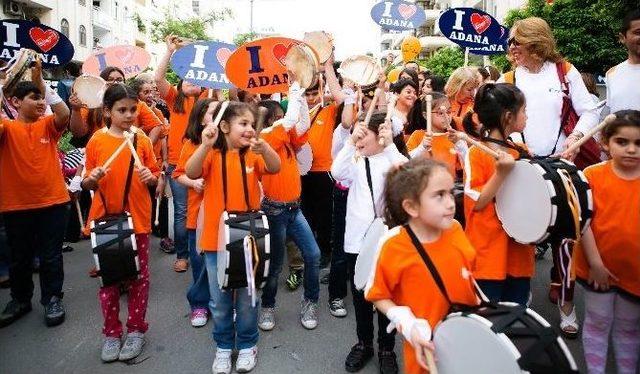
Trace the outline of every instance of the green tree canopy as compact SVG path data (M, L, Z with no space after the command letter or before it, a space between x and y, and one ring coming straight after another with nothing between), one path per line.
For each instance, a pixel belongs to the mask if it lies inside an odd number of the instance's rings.
M640 7L640 1L633 0L555 0L552 5L547 5L545 0L530 0L525 8L510 11L506 17L505 24L510 28L516 20L534 16L541 17L549 23L557 43L557 47L561 54L581 71L598 74L603 74L611 67L626 59L626 51L617 39L622 20L627 13Z
M204 17L194 17L186 19L181 19L173 16L169 9L165 10L163 19L159 20L154 20L150 23L152 24L151 37L153 42L163 42L167 35L173 35L198 40L208 40L213 39L207 33L207 27L214 24L217 21L221 21L233 16L230 9L226 8L219 11L213 11Z
M239 46L248 42L255 40L259 38L258 34L254 32L250 32L246 33L240 33L235 35L233 39L233 43L237 46Z

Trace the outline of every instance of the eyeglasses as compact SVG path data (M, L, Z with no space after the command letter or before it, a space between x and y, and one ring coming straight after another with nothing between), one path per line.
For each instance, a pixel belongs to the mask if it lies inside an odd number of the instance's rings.
M522 44L516 40L515 37L512 37L508 39L508 46L511 46L518 47Z
M110 83L123 83L124 81L124 79L119 77L119 78L112 79L108 79L107 82Z

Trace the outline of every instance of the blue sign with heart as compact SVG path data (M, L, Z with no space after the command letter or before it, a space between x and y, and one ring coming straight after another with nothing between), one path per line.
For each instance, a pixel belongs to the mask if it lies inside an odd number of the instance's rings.
M441 14L438 22L440 30L448 39L463 47L468 48L471 53L482 55L486 55L506 53L509 30L498 22L495 18L483 11L472 8L452 8Z
M375 4L371 10L371 16L376 23L384 29L402 31L416 29L426 22L426 16L424 10L414 3L396 0L384 1Z
M236 45L212 41L196 41L177 50L173 55L171 59L171 65L176 74L184 80L202 87L217 89L226 89L234 87L226 76L225 70L226 62L236 48Z
M31 49L37 52L41 55L42 64L44 68L52 68L62 66L71 61L74 55L74 49L73 45L65 35L54 29L44 25L35 23L27 20L9 19L0 20L0 59L6 61L10 61L21 48Z

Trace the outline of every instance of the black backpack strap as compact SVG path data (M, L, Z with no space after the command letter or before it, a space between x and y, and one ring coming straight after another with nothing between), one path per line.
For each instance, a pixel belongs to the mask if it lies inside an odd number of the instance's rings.
M245 153L241 152L240 154L240 158L243 186L243 190L245 202L247 207L247 211L251 211L249 200L249 195L247 179ZM229 210L227 208L228 185L227 174L226 151L221 151L222 165L223 193L224 198L224 202L225 210Z
M375 201L372 184L372 179L370 167L369 159L370 158L366 157L364 158L365 164L367 182L373 206L374 215L377 219L379 217L378 216L376 208Z
M432 261L415 234L408 224L403 227L407 230L412 242L432 276L435 282L443 295L450 305L453 305L449 297L447 292L443 281L440 275Z

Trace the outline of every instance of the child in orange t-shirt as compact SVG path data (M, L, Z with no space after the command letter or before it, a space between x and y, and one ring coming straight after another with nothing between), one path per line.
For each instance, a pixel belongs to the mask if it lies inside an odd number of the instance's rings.
M623 110L615 113L615 119L602 129L602 143L605 150L611 156L611 160L591 166L584 170L593 194L594 217L582 237L580 250L575 253L576 276L584 287L585 313L582 339L588 372L605 373L609 338L614 348L618 373L635 373L638 365L640 341L640 110Z
M57 143L65 130L69 117L69 111L66 105L54 91L47 87L44 94L36 84L31 82L19 82L7 97L18 112L16 120L0 119L0 212L4 217L10 259L11 299L0 316L0 327L8 325L31 311L31 299L33 295L32 264L36 252L40 258L40 281L41 291L40 302L45 308L45 323L50 327L64 322L65 314L62 302L63 270L62 247L69 208L69 195L66 188L57 151ZM47 105L51 106L54 115L44 116ZM37 73L41 72L39 64L34 70L34 82Z
M201 143L202 132L205 127L213 123L213 115L219 103L211 99L200 99L195 105L189 117L189 123L185 135L185 139L178 164L171 177L188 188L187 209L187 220L186 224L188 235L189 258L191 266L193 281L187 292L187 296L191 309L190 321L193 327L202 327L207 323L209 315L208 303L210 298L208 278L201 250L198 245L198 229L202 231L202 222L198 222L203 196L204 178L190 179L185 174L185 166L187 162Z
M167 48L165 54L159 62L155 74L155 82L161 97L165 100L170 112L169 119L170 125L167 140L168 157L167 155L168 166L166 173L170 176L176 168L179 160L183 144L185 132L189 122L189 116L202 91L201 87L182 80L175 87L168 82L165 77L173 53L182 46L180 39L170 34L165 40ZM174 211L174 246L176 253L176 260L173 265L173 270L177 272L187 272L189 253L188 246L188 234L186 225L188 196L187 187L179 183L174 178L169 178L169 184L172 192Z
M405 373L424 373L428 368L425 350L433 351L433 346L430 342L430 332L449 312L451 304L477 305L479 300L475 293L471 275L475 254L460 225L454 218L455 205L452 193L453 179L444 164L436 161L416 158L389 171L385 181L385 220L391 226L397 225L385 237L366 287L366 298L374 303L379 312L385 313L391 322L390 329L394 326L405 336L404 351ZM439 275L431 274L419 251L427 253ZM440 289L435 280L438 275L442 280L444 290Z
M481 86L475 98L475 114L469 113L465 116L464 127L467 132L499 153L497 160L477 147L472 146L466 156L464 174L465 212L466 222L465 231L477 254L474 270L474 275L483 291L492 301L510 301L524 305L529 300L530 280L534 273L534 246L519 244L506 234L496 214L494 198L503 181L515 164L515 158L526 155L526 150L514 144L508 137L511 133L522 131L526 123L525 102L523 93L515 86L508 84L489 84ZM476 122L482 123L482 127L479 133L475 130Z
M213 335L217 348L212 370L217 373L229 373L232 367L231 354L234 347L239 350L236 366L237 372L249 372L255 367L257 358L258 324L258 305L252 305L252 296L246 287L233 290L221 290L217 280L218 266L225 266L218 263L217 251L225 249L219 247L218 235L221 216L224 211L242 212L260 209L260 192L259 179L262 175L278 173L280 169L280 158L264 139L256 139L255 117L251 107L247 103L230 102L222 114L219 126L214 123L206 127L202 133L202 142L185 165L186 176L192 179L204 178L204 221L199 245L205 251L205 265L209 278L210 306L213 322ZM223 108L223 104L212 114L215 119ZM234 309L236 315L234 324Z
M127 336L121 350L122 325L119 319L120 285L114 285L100 288L99 297L104 318L103 334L106 336L102 352L102 360L105 362L130 360L141 353L144 342L144 334L149 327L145 317L148 302L149 284L149 234L151 230L151 204L148 187L156 184L158 171L150 139L132 126L137 114L137 94L131 89L123 84L114 84L106 90L103 100L104 119L108 126L96 132L88 142L86 150L86 169L88 173L82 183L83 188L96 190L92 203L88 221L97 219L108 214L119 213L124 209L131 213L135 233L140 270L140 278L127 284L129 315L127 321ZM124 141L124 132L132 130L136 139L136 151L143 166L136 166L130 181L130 187L123 207L125 186L132 155L127 147L118 155L107 169L102 166Z

